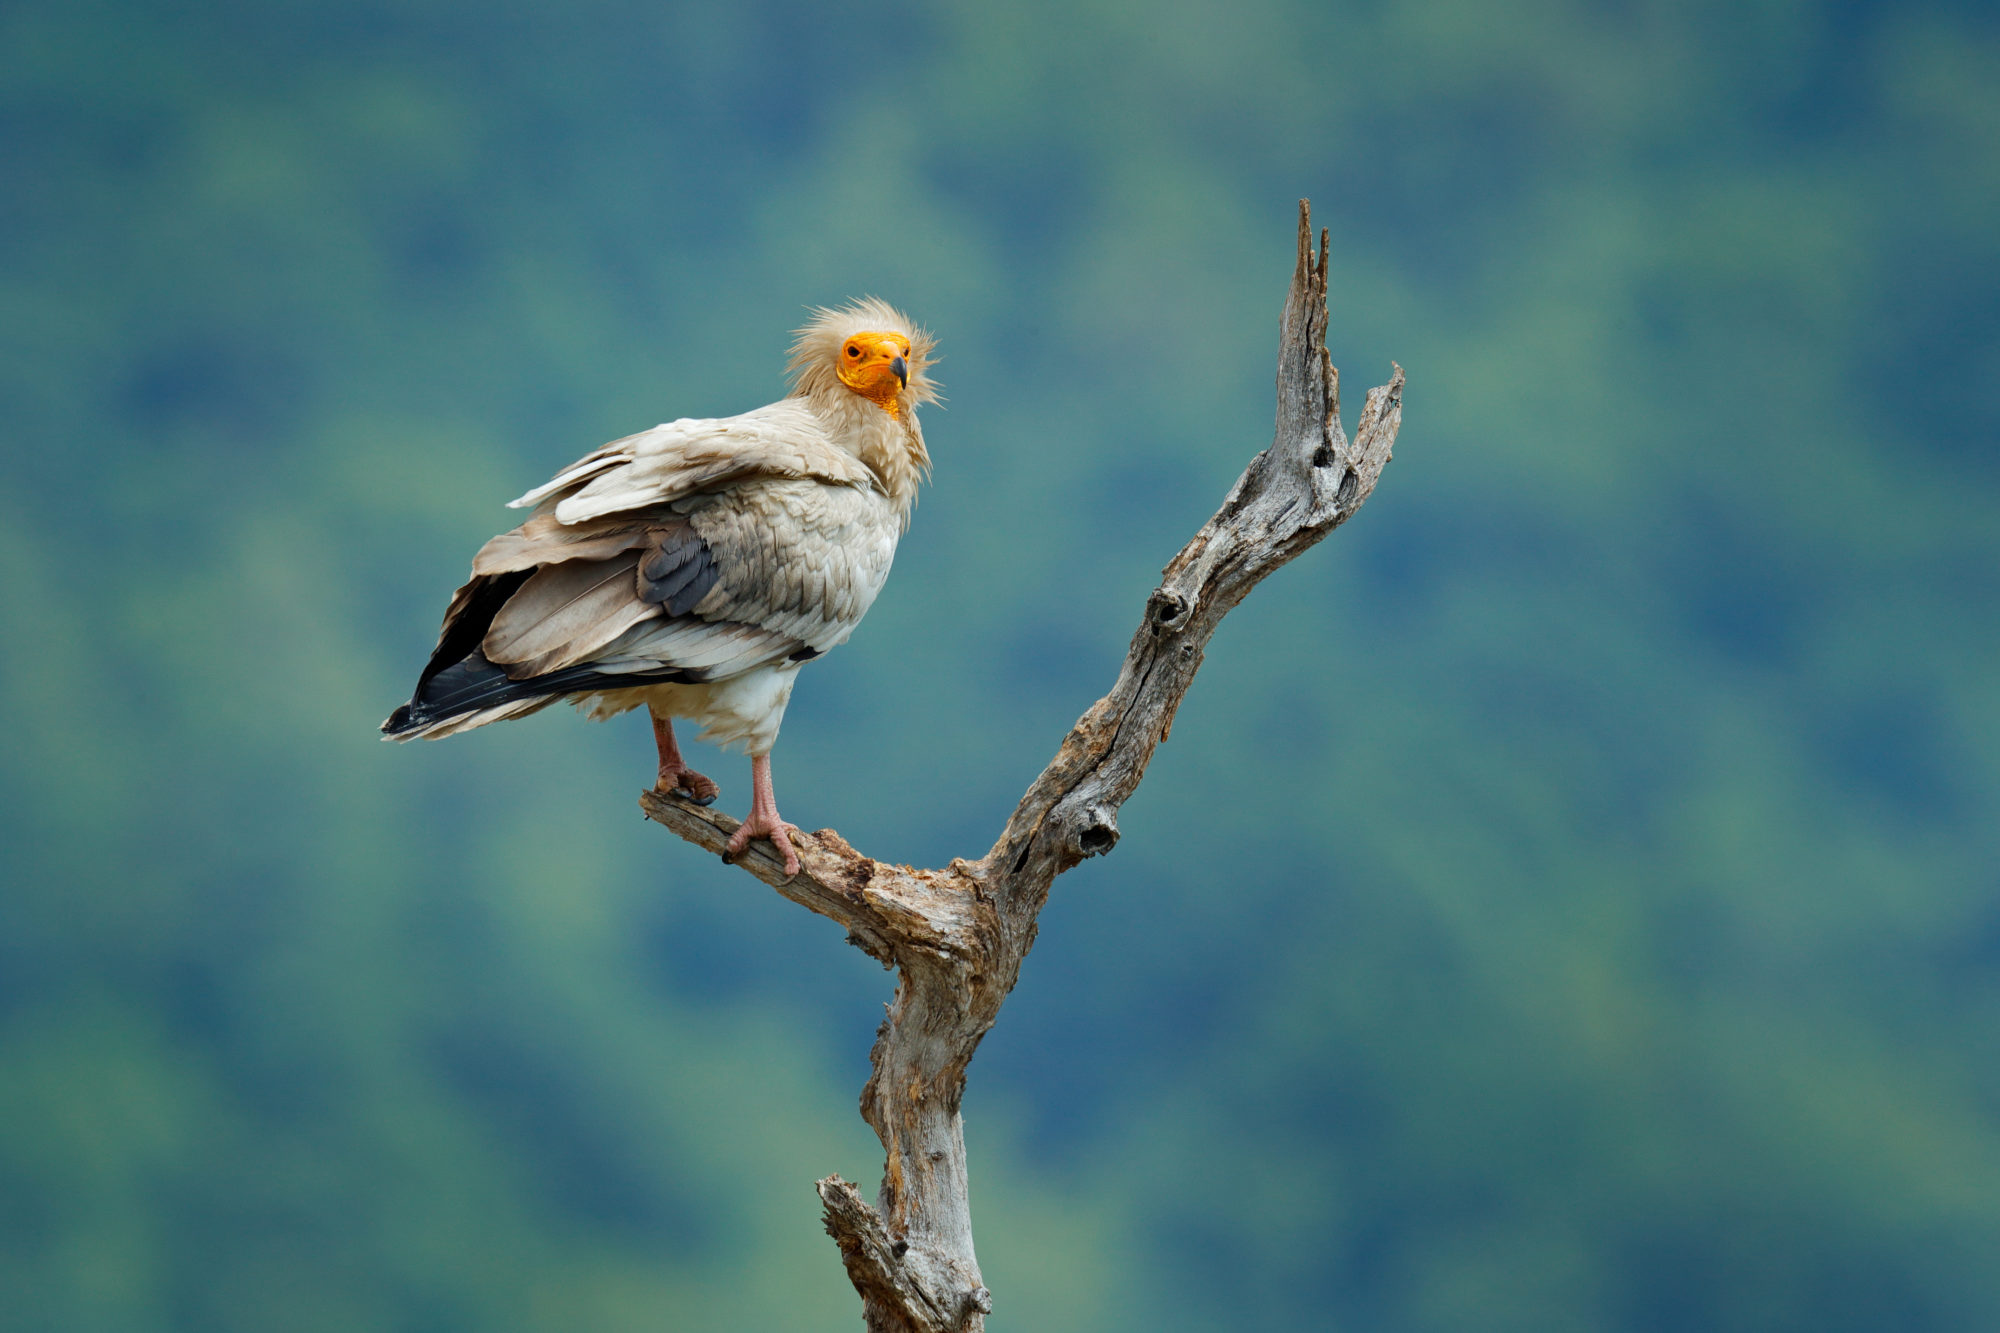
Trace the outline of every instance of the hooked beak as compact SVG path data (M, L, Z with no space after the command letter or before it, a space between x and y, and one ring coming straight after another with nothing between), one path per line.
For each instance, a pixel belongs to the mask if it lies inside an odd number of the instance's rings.
M898 380L900 387L907 388L908 380L908 368L904 356L898 355L893 359L890 368Z

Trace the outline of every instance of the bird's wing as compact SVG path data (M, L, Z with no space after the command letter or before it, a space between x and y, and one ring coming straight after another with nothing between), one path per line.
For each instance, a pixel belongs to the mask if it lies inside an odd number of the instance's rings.
M893 503L874 488L830 486L803 479L759 482L732 488L691 509L690 521L711 554L719 573L714 586L693 609L696 615L764 626L793 636L816 654L844 642L872 603L888 575L902 524Z
M534 507L566 526L580 525L625 511L666 504L747 478L813 478L845 486L876 486L874 474L854 456L833 443L817 415L800 400L788 399L732 418L676 420L615 442L571 464L550 481L511 502L514 507Z
M536 535L525 524L507 563L549 551L533 570L492 568L479 575L488 580L526 577L493 611L477 647L517 683L586 666L597 673L713 681L783 659L807 660L845 640L886 580L900 526L893 505L876 490L803 478L758 478L607 520L572 541L557 527ZM481 604L476 594L462 597L468 609Z
M875 490L796 480L750 482L721 490L689 506L686 530L665 533L640 556L635 568L637 598L659 614L633 621L592 658L598 670L610 673L677 671L697 680L721 680L770 663L808 660L845 641L879 592L888 573L900 527L894 507Z
M845 640L885 580L900 528L899 512L870 469L832 442L812 409L788 400L735 418L671 423L601 448L517 502L537 509L525 524L488 542L475 559L472 579L454 597L436 648L410 703L385 725L392 735L441 734L502 716L541 699L651 682L715 682L770 663L808 659Z

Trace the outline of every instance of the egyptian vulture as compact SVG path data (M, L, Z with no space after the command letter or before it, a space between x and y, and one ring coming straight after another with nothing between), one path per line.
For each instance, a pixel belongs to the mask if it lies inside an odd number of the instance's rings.
M934 341L893 308L872 298L816 315L797 335L790 362L794 385L785 399L734 417L671 421L591 452L511 504L533 509L526 523L485 543L448 607L438 642L410 698L381 727L389 739L438 738L570 700L595 720L647 706L658 748L658 789L709 804L717 784L685 764L671 722L681 717L699 726L699 739L748 752L752 768L752 810L728 843L735 856L755 837L769 837L793 875L799 862L776 806L769 759L800 666L846 640L880 591L930 462L914 409L936 397L926 371Z

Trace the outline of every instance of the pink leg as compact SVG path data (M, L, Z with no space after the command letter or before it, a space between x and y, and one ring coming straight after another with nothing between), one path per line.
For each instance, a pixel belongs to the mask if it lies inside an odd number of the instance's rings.
M801 866L789 836L798 827L782 820L776 807L769 755L752 755L753 801L749 814L732 836L726 849L726 859L740 855L755 836L768 838L783 858L787 875L797 875Z
M657 791L667 794L681 792L696 804L704 806L711 804L720 792L713 781L688 767L680 754L670 718L654 712L652 720L659 760Z

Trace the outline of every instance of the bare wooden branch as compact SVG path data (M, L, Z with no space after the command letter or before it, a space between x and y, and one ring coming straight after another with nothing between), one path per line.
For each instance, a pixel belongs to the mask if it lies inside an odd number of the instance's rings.
M787 879L778 856L758 841L738 863L785 896L843 925L852 943L899 973L895 996L875 1043L860 1109L885 1149L884 1178L874 1207L837 1175L818 1182L825 1222L860 1297L869 1333L979 1333L992 1306L974 1255L960 1108L967 1065L1015 983L1056 876L1118 843L1118 813L1144 777L1223 617L1261 580L1330 533L1364 504L1390 457L1401 418L1402 369L1368 395L1351 441L1339 421L1338 375L1325 348L1327 235L1314 244L1308 204L1301 200L1296 264L1281 323L1275 441L1251 462L1213 517L1171 561L1147 604L1114 687L1079 719L983 858L930 871L883 864L858 852L831 829L799 836L800 873ZM646 814L692 843L721 854L736 819L649 791L640 800Z
M862 1299L869 1327L908 1328L919 1333L946 1333L967 1326L964 1320L991 1312L990 1293L982 1285L960 1292L948 1285L944 1291L958 1295L950 1306L934 1305L931 1294L938 1284L919 1280L905 1266L912 1247L890 1235L879 1212L862 1200L856 1187L835 1175L818 1182L826 1231L838 1243L849 1277Z

